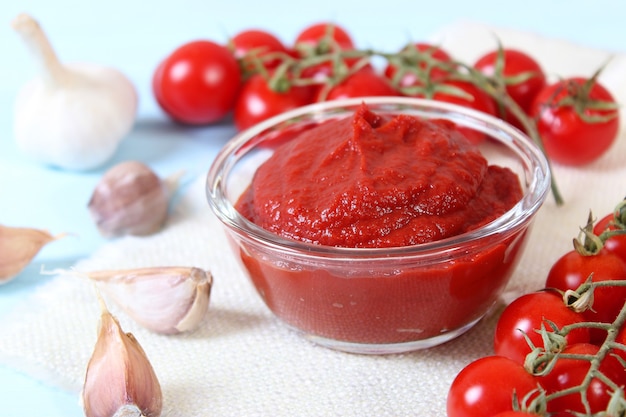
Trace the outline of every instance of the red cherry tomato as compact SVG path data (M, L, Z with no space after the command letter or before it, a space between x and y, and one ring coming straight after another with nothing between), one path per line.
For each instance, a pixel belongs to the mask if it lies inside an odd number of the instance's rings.
M474 361L464 368L456 377L452 383L448 393L447 402L447 417L467 417L492 416L502 412L513 410L513 392L520 399L524 398L528 393L537 388L535 378L524 369L522 365L508 358L497 356L487 356Z
M542 336L534 330L539 330L542 324L551 332L550 326L546 324L546 319L554 323L559 329L566 325L577 323L585 321L583 315L572 310L565 305L562 299L556 292L543 291L525 294L519 297L506 307L497 322L494 340L494 350L496 354L510 358L523 365L527 355L531 350L524 335L528 337L535 347L543 347ZM572 330L566 337L568 344L574 343L589 342L590 336L588 327Z
M626 280L626 263L614 254L602 249L598 254L585 256L573 250L565 254L554 263L549 272L546 282L546 287L559 289L563 291L570 290L576 290L592 274L592 281L597 282L611 280ZM621 286L595 288L594 295L593 310L587 310L582 313L586 320L610 323L614 321L626 300L626 287ZM597 329L591 329L591 342L597 344L601 343L607 335L605 331Z
M615 104L615 100L608 90L596 81L592 84L585 78L576 77L562 80L548 86L541 90L534 100L530 114L537 119L537 127L547 153L553 161L566 165L577 166L592 162L604 154L614 142L617 136L619 125L618 111L614 109L597 109L590 105L590 102ZM600 122L591 122L582 118L580 114L590 117L610 117ZM566 99L574 100L577 104L561 102ZM575 106L582 107L578 112ZM584 88L591 85L591 88Z
M313 101L314 88L310 87L292 87L284 92L278 92L271 89L266 79L260 74L255 74L245 82L241 90L234 109L234 121L235 125L238 130L243 130L257 123L286 111L309 104Z
M622 235L615 235L607 239L604 243L604 248L608 251L614 253L618 256L626 263L626 234ZM606 231L612 231L621 230L614 223L614 214L608 214L598 221L594 228L594 234L599 235ZM621 229L622 230L626 231L625 229Z
M495 104L489 95L471 83L462 81L454 81L450 80L437 85L439 90L430 96L426 96L423 94L416 94L415 97L423 97L459 105L477 110L490 115L495 116L496 112ZM483 133L467 128L459 128L471 142L476 144L481 142L486 138Z
M393 89L388 81L378 74L372 69L368 67L356 72L348 77L343 81L326 92L323 87L318 90L316 101L332 100L357 97L372 96L393 96L398 95L397 91Z
M548 395L555 392L580 385L591 366L588 360L560 358L548 374L537 378L538 382L546 391ZM548 412L553 413L561 417L574 416L574 412L585 414L586 410L582 403L580 393L575 393L553 398L547 402ZM610 399L609 386L597 378L593 378L586 393L591 413L597 413L606 409ZM620 382L619 372L623 373L623 368L614 357L607 356L600 366L600 371L616 383ZM599 350L598 346L586 343L581 343L567 346L562 354L596 355Z
M348 32L342 27L336 24L328 22L320 22L306 27L298 34L295 40L296 45L308 44L310 46L316 46L322 40L329 38L338 45L340 49L345 50L354 49L354 44L352 39Z
M280 39L273 34L267 31L258 29L248 29L240 32L233 36L230 41L234 56L238 59L244 59L246 69L255 69L254 61L254 57L262 58L270 53L283 53L289 56L289 52ZM275 59L263 60L263 66L267 69L275 68L281 61L280 57Z
M232 110L240 86L241 78L240 70L236 60L227 48L211 41L199 40L182 45L170 54L157 68L153 76L152 83L153 92L158 103L165 112L173 119L183 123L195 125L209 124L220 120Z
M440 61L449 62L453 60L450 54L441 48L427 43L420 42L410 45L404 48L404 52L410 48L415 48L416 52L422 53L429 56L434 59ZM406 72L399 81L399 87L408 87L418 85L424 83L419 78L417 74L412 72ZM428 75L431 80L439 80L445 78L448 74L448 72L441 68L433 67ZM392 81L398 70L397 66L390 64L384 69L384 75ZM416 66L423 71L427 71L427 63L423 61L418 62L406 62L406 65Z
M532 413L521 411L504 411L506 412L499 413L493 416L494 417L537 417L540 415Z
M301 58L313 57L343 50L350 50L354 49L354 44L352 38L344 28L332 23L323 22L309 26L299 33L296 38L294 47ZM302 72L302 77L323 81L333 75L336 64L329 59L329 60L304 68ZM348 68L352 68L360 60L357 58L343 59L343 62Z
M539 63L532 57L526 53L515 49L505 48L500 51L492 51L479 58L474 65L475 68L490 77L503 77L508 95L519 105L524 112L529 113L533 102L538 93L546 86L546 77L544 72ZM500 116L505 120L520 128L522 127L521 123L508 110L504 109L504 113ZM522 80L515 80L514 77L519 77L525 75L529 77ZM501 65L501 69L497 68Z

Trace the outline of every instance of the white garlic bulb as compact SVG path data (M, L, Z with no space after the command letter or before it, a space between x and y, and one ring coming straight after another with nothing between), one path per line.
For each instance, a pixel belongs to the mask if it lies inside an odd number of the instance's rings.
M133 127L137 111L138 99L134 86L128 78L116 69L93 64L83 64L63 65L59 60L38 22L26 14L21 14L12 21L12 26L22 37L40 63L43 70L40 77L36 77L25 85L18 94L15 105L14 134L18 146L24 153L41 162L69 170L87 170L100 166L112 157L121 141Z

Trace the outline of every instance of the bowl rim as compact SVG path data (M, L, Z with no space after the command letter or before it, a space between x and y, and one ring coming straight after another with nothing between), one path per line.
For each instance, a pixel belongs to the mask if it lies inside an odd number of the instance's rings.
M424 256L435 253L451 255L455 252L466 251L469 242L476 242L500 234L499 242L527 224L544 202L550 189L551 174L548 161L541 149L522 131L500 119L482 112L455 104L420 98L396 96L375 96L335 100L310 104L274 116L238 133L225 144L214 159L206 177L205 190L209 206L221 222L244 239L285 252L299 255L348 258L383 258L411 256ZM486 131L497 130L505 135L507 140L498 139L517 155L523 154L530 164L528 171L533 173L522 198L509 210L489 223L461 234L438 240L417 245L374 248L359 248L322 245L285 238L260 227L240 214L224 194L225 178L236 161L246 153L246 144L266 130L289 120L306 115L357 107L362 104L373 105L405 106L414 109L419 108L426 112L434 110L442 114L454 114L483 125ZM238 158L228 166L233 155Z

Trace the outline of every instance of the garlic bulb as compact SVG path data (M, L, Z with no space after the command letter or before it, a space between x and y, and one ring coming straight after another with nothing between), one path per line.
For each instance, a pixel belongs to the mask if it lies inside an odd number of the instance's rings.
M102 310L98 338L92 355L88 364L82 394L83 409L86 417L111 417L136 416L157 417L161 415L162 409L162 393L160 385L154 370L142 347L131 333L124 333L115 317L109 312L101 300Z
M162 267L128 270L96 271L83 272L91 279L97 282L98 287L102 293L108 296L123 310L139 324L152 331L163 334L173 334L193 330L200 324L208 309L210 294L213 278L209 272L195 267Z
M167 218L170 193L167 183L163 181L146 165L137 161L126 161L116 165L105 173L95 188L88 204L89 211L101 234L106 237L113 237L127 235L148 235L159 231Z
M58 59L53 49L37 21L27 14L21 14L13 20L12 25L32 51L42 66L42 75L28 82L19 92L15 104L14 133L18 146L24 153L41 162L69 170L87 170L100 166L112 157L121 141L130 131L134 123L138 101L134 86L127 77L115 69L91 64L63 65Z
M46 231L32 228L10 227L0 225L0 284L8 282L20 273L46 244L58 239L64 235L53 236Z

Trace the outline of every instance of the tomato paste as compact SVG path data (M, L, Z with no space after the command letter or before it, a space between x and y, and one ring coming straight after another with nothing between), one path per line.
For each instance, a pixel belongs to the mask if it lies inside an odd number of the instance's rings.
M489 165L478 149L461 134L451 122L442 120L427 121L410 115L387 117L373 113L363 104L353 117L322 124L278 148L271 158L259 168L249 189L239 200L237 208L244 216L261 227L287 238L329 246L354 247L385 247L415 245L457 235L478 227L500 216L520 200L522 193L518 178L508 169Z
M518 177L506 167L490 166L477 147L469 142L450 121L428 120L409 115L374 114L364 103L351 117L325 122L278 146L272 155L257 171L250 185L237 202L236 209L254 223L280 236L319 245L356 248L402 247L436 241L475 229L499 217L521 199L522 191ZM483 315L505 285L517 260L525 229L504 239L496 236L472 243L461 249L465 254L451 261L434 264L393 262L370 265L366 260L338 266L335 262L301 265L288 254L270 254L254 244L241 246L241 257L258 291L273 312L290 325L318 337L361 344L394 344L432 338L470 325Z

